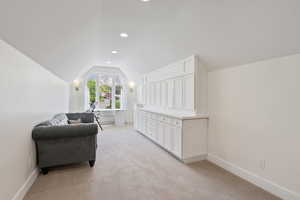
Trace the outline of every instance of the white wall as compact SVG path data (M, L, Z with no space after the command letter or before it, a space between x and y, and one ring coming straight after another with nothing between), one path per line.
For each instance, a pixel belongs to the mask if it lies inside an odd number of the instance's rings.
M85 103L84 90L85 88L82 81L79 86L79 90L77 91L76 91L72 82L69 86L70 91L69 104L69 108L70 112L84 112L86 110L85 107Z
M269 60L222 70L209 72L209 96L208 100L209 104L210 119L209 126L209 153L216 158L227 162L243 169L282 187L300 194L300 161L299 157L300 153L300 54L297 55ZM262 165L265 160L265 170Z
M57 77L12 47L0 40L0 122L0 152L1 156L0 165L0 200L11 200L17 192L22 186L35 168L35 154L34 145L31 136L32 127L39 122L48 119L55 113L64 112L68 111L68 84Z

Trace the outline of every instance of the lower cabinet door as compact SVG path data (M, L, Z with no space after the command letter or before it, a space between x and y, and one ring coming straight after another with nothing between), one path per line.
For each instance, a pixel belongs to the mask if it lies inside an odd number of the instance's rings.
M154 125L153 134L153 140L158 143L158 123L155 119L154 121Z
M182 131L181 127L174 127L173 138L172 136L173 142L173 149L172 153L174 153L177 157L182 158Z
M164 146L167 150L172 151L172 136L171 131L172 133L172 127L168 124L164 124Z
M164 128L164 124L162 122L158 122L157 132L157 136L158 140L157 139L158 144L161 144L159 145L164 146L164 131L165 133Z

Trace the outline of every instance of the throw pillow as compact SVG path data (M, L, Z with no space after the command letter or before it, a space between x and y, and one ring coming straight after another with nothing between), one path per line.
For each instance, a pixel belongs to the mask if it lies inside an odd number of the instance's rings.
M68 123L71 124L80 124L81 123L81 119L80 118L76 120L68 120Z

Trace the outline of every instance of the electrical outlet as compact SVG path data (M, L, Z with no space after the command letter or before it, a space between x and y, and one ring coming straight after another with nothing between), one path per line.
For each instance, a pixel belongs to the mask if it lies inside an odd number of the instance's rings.
M265 170L266 166L266 160L260 160L260 161L259 165L261 170Z

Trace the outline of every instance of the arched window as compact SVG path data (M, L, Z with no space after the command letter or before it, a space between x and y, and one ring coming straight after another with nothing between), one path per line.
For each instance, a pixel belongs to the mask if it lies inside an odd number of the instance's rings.
M98 67L89 72L86 77L86 90L85 94L86 98L86 108L92 103L96 102L96 109L101 110L107 110L126 109L126 102L127 84L127 80L123 74L119 69L113 68L110 69L105 67Z

